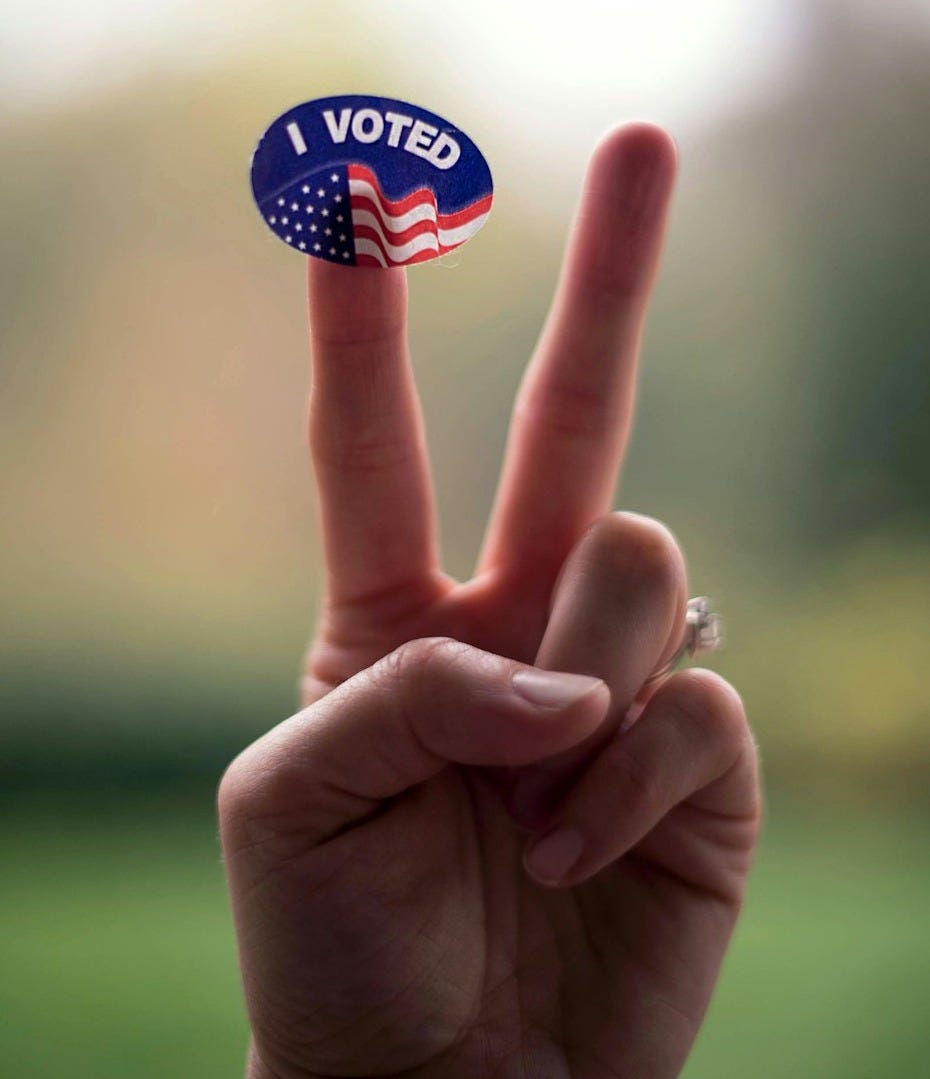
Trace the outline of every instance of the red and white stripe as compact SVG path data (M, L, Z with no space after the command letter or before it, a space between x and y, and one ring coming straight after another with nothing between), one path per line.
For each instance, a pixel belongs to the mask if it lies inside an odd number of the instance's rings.
M492 194L453 214L438 214L435 196L429 188L421 188L399 200L391 200L385 197L373 172L365 166L352 164L347 167L356 258L357 264L386 267L406 265L428 260L455 248L475 234L483 224L490 210Z

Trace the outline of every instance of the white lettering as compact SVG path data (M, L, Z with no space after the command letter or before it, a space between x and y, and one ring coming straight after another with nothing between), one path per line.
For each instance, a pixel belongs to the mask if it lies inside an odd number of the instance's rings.
M363 143L373 143L381 137L384 129L384 119L375 109L365 108L356 113L352 121L352 132L356 140Z
M299 155L306 153L308 148L297 122L291 122L287 124L286 129L296 153Z
M442 170L450 169L459 159L461 152L459 144L443 131L434 142L430 150L424 155L427 161ZM447 151L443 157L443 151Z
M387 144L392 147L399 147L400 137L403 129L413 123L412 117L395 113L390 111L385 113L385 119L390 126Z
M431 124L404 114L389 111L382 113L372 108L364 108L355 113L351 107L339 110L338 119L334 110L325 110L322 115L332 143L345 143L350 133L359 143L368 144L377 142L387 131L386 144L393 148L401 147L402 135L407 131L403 149L424 159L440 170L447 170L453 167L461 156L461 147L455 139ZM307 153L307 144L297 124L293 122L288 124L286 129L297 155Z
M421 120L416 120L404 145L404 149L424 158L428 158L429 142L439 133L437 128Z
M333 111L327 110L323 112L323 117L329 132L331 138L334 143L341 143L345 141L347 135L352 112L351 108L341 109L338 124L336 121Z

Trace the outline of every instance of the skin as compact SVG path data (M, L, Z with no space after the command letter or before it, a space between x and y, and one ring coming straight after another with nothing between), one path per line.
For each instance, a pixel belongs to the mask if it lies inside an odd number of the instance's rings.
M305 663L304 709L245 750L228 768L219 789L220 822L252 1037L249 1079L396 1076L516 1079L660 1079L678 1075L700 1027L740 905L761 816L756 750L738 694L721 678L695 668L650 681L680 640L688 591L683 556L668 529L640 516L608 512L632 417L636 358L675 172L675 146L659 128L635 123L610 132L595 149L553 307L518 394L499 491L473 579L457 583L440 570L423 427L406 346L406 284L403 272L339 267L308 259L313 376L309 429L329 573L325 609Z

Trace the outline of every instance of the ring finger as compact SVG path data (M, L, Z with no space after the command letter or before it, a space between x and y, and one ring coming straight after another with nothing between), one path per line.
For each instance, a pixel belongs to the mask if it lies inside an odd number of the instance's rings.
M607 514L591 526L570 554L555 588L549 622L534 663L541 668L598 676L609 685L612 703L607 721L581 746L520 772L508 799L515 818L529 825L568 787L579 769L623 723L648 677L675 652L683 632L687 592L687 578L683 555L670 531L656 521L632 513Z

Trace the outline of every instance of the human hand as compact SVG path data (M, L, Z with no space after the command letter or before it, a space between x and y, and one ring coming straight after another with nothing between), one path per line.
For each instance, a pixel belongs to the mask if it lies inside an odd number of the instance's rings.
M740 901L759 817L755 752L737 696L707 672L683 672L643 691L644 682L680 639L686 591L682 556L664 528L631 515L605 515L631 411L633 359L671 181L673 153L662 133L637 125L605 139L590 167L588 189L609 206L596 223L583 209L552 317L521 394L502 486L476 578L459 586L435 570L431 507L417 411L402 336L403 280L392 273L311 266L311 302L316 358L312 432L331 579L326 613L308 661L306 708L239 756L220 785L221 822L254 1040L250 1067L255 1078L327 1075L673 1076L697 1032ZM604 681L561 680L581 693L573 703L535 707L512 688L516 661L595 675ZM565 824L575 833L545 842L549 858L525 854L526 836L550 837ZM340 326L364 293L349 335Z

